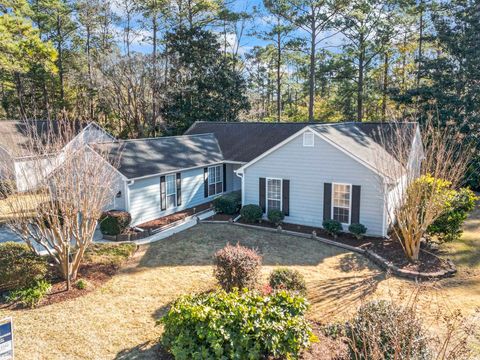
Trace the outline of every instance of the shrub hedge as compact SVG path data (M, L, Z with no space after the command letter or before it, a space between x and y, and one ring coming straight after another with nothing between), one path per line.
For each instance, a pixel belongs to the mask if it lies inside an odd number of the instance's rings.
M245 221L249 223L255 223L259 221L262 218L263 212L261 207L257 205L253 204L249 204L242 207L240 214Z
M348 228L349 232L353 234L358 240L361 240L365 234L367 230L367 229L363 224L357 223L351 223Z
M305 298L282 291L269 296L263 296L257 293L245 290L240 292L236 291L228 293L223 291L219 291L205 294L184 296L175 301L169 311L160 321L164 326L164 332L161 340L163 344L173 355L176 360L205 359L265 359L269 356L280 358L295 359L303 348L307 347L311 341L315 341L315 337L304 315L308 308L308 304Z
M382 300L375 300L362 305L359 309L354 319L345 325L346 335L350 349L352 359L359 359L366 360L374 358L389 359L411 359L422 360L431 358L428 346L428 335L421 322L413 309L401 307L391 302Z
M111 211L104 212L99 219L100 223L100 227L102 234L107 235L118 235L124 232L130 226L131 220L131 215L127 211L115 210L109 210Z
M478 198L476 196L469 188L462 188L457 191L454 191L451 196L449 201L446 202L445 206L445 210L439 218L434 221L434 223L429 226L427 231L431 235L437 236L440 240L447 241L451 241L459 239L462 233L462 226L468 215L475 207L475 203Z
M36 254L25 244L13 242L0 243L0 293L5 291L25 288L40 280L44 279L48 272L48 264L46 259Z
M304 278L302 274L297 270L286 268L279 268L272 271L269 278L269 284L273 290L280 290L280 289L298 292L303 295L307 294L306 293L306 283Z
M227 244L224 248L216 252L214 256L214 266L215 264L214 274L217 280L224 290L229 291L233 290L235 288L241 289L246 288L253 288L257 283L261 267L261 257L255 250L239 245L234 246Z
M35 282L24 288L11 291L7 297L7 301L14 303L22 307L32 308L36 306L46 295L51 289L51 284L47 280L43 279Z
M228 194L222 195L214 199L213 202L214 209L219 213L227 214L232 215L236 213L240 210L241 204L241 196L240 192L233 192Z
M324 220L322 225L325 230L331 235L336 238L343 230L342 224L338 221L331 219L333 220Z
M279 210L273 209L274 210L269 210L267 216L270 222L271 222L277 226L279 226L283 221L285 216L283 212Z

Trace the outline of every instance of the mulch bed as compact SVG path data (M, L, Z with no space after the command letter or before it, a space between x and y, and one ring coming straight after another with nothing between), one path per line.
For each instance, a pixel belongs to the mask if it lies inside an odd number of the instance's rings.
M419 258L419 262L414 264L408 261L404 253L403 248L399 241L391 239L386 239L382 242L371 244L368 248L385 259L391 262L399 268L405 270L429 273L437 272L446 268L446 263L436 255L436 251L430 250L427 252L423 249L420 250Z
M430 250L427 252L422 248L419 256L419 262L414 264L408 261L404 253L402 246L399 241L391 239L385 239L377 237L372 237L366 236L360 240L356 239L351 233L340 233L337 238L334 238L323 229L314 227L287 223L281 224L282 230L292 231L311 235L312 231L316 231L317 236L325 238L339 243L356 247L367 250L371 250L402 270L416 271L426 273L432 273L449 268L447 263L438 257L438 252ZM268 221L264 220L253 225L269 228L276 228L276 226ZM238 222L243 224L252 225L241 219Z
M204 220L211 221L229 221L235 219L239 214L237 213L232 215L224 214L216 214Z
M286 223L283 223L281 226L283 230L292 231L310 235L311 235L314 230L318 236L321 237L344 244L356 247L364 248L373 244L380 243L384 240L378 237L374 237L366 236L360 240L356 239L352 234L348 233L340 233L336 239L328 233L322 228ZM262 220L263 221L252 225L269 228L276 228L276 226L268 221ZM244 224L251 225L240 218L238 222Z
M137 225L137 227L146 230L152 230L157 229L175 222L181 220L185 219L187 217L206 210L210 209L213 203L209 202L208 203L202 204L195 207L189 208L182 211L153 220Z

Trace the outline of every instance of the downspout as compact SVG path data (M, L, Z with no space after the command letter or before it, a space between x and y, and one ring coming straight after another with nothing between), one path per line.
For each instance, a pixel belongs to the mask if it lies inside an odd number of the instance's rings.
M236 171L233 172L237 175L237 176L241 178L241 202L242 208L245 204L245 194L244 187L245 189L244 182L244 173L240 173Z

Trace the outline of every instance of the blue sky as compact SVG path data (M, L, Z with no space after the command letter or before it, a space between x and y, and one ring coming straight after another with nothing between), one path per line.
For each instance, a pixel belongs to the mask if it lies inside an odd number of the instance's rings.
M239 43L239 53L244 54L249 51L255 46L266 46L268 42L258 38L251 33L255 31L259 32L267 30L270 26L272 18L265 9L262 0L237 0L230 3L230 8L235 11L245 11L252 14L254 9L257 9L257 14L253 20L249 21L241 38L239 40L234 32L228 35L230 44ZM134 37L131 48L134 51L145 53L151 52L151 46L144 39L151 34L139 31ZM322 46L327 46L332 52L342 43L343 38L339 33L325 42ZM113 10L120 16L122 16L122 11L119 5L115 5L115 0L113 3ZM118 26L117 29L119 41L122 42L122 27ZM300 28L294 32L294 36L305 36L305 34ZM134 21L139 21L142 19L138 16Z

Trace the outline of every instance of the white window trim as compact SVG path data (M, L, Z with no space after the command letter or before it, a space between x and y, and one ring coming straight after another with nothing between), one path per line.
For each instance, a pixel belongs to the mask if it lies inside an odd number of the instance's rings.
M269 210L268 207L268 199L269 201L268 194L268 181L271 180L279 180L280 182L280 211L282 211L283 207L283 179L281 178L266 178L265 183L265 203L266 213L267 215ZM278 201L275 199L270 199L273 200Z
M349 218L348 223L340 223L343 225L347 225L347 226L351 224L352 201L352 184L346 183L332 183L331 198L331 218L334 219L334 193L335 185L341 185L348 186L350 190L349 191ZM344 208L346 207L342 207L340 208Z
M303 147L314 147L315 141L315 134L309 131L303 133ZM308 144L306 141L307 135L310 136L311 136L311 144Z
M208 197L210 197L218 195L223 193L223 186L224 188L223 181L223 164L219 165L210 166L207 168L208 178ZM218 182L212 183L209 181L211 180L210 173L210 169L216 169L217 167L220 168L220 178ZM221 183L221 191L217 193L216 190L214 194L210 194L210 185L215 185L215 190L218 183Z
M177 193L176 178L176 174L165 175L165 203L166 201L165 208L166 210L171 209L177 207ZM169 194L168 191L168 179L169 177L173 177L174 179L173 184L174 182L174 192ZM168 207L168 197L174 195L174 206L170 207Z

